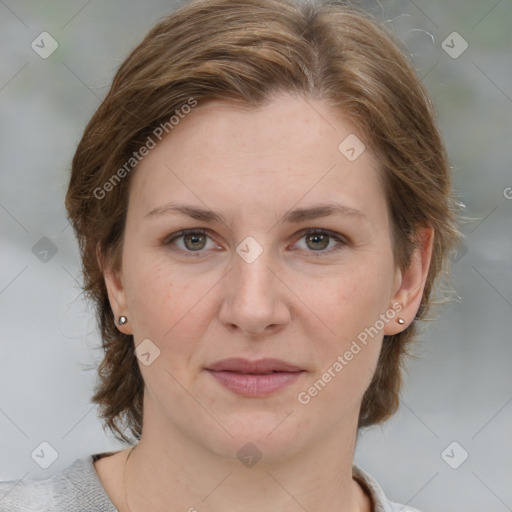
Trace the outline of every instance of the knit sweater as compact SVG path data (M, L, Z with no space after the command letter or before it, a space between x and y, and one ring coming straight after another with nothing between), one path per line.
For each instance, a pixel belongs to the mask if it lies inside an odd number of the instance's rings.
M109 455L114 452L95 454L77 460L58 474L43 480L13 480L0 482L0 512L118 512L101 483L98 477L93 463L103 456ZM417 509L392 502L387 499L381 487L373 477L353 464L353 476L366 490L371 497L373 504L372 512L419 512Z

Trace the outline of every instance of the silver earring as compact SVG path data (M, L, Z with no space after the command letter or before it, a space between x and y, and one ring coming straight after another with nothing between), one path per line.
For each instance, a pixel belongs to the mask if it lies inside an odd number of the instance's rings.
M120 316L118 320L118 325L124 325L128 321L126 316Z
M401 325L405 324L405 320L401 318L399 318L398 317L397 322Z

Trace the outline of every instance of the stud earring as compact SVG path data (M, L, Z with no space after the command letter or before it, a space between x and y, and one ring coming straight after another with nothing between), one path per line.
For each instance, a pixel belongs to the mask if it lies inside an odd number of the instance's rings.
M401 325L405 324L405 320L401 318L399 318L398 317L397 322Z
M128 321L126 316L120 316L118 320L118 325L124 325Z

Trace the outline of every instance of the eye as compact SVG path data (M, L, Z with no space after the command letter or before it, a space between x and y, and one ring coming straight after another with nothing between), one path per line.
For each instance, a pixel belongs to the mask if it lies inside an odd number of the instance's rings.
M165 246L175 245L177 251L189 256L199 256L207 250L216 248L216 245L209 236L206 229L198 228L194 229L183 230L172 235L163 242ZM325 229L315 228L301 231L299 241L304 240L306 245L298 248L310 253L319 253L314 256L320 256L329 254L340 249L347 244L343 236ZM208 248L208 240L212 242Z
M311 229L301 232L301 236L300 240L305 240L306 251L320 253L318 256L336 251L342 248L346 243L345 239L340 235L329 230L314 228L316 229ZM339 242L336 244L330 244L333 240Z
M189 253L201 253L205 249L211 249L216 246L212 241L213 247L207 247L207 240L210 238L207 234L206 230L202 229L190 229L188 230L183 230L174 234L164 242L164 245L174 245L178 247L179 252L184 252L187 256L191 255L196 256L196 254L186 254ZM177 241L181 241L183 245L176 243ZM197 254L198 257L201 254Z

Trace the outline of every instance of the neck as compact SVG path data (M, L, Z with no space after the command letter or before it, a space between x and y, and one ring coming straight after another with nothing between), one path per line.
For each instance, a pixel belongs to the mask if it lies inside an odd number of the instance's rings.
M359 485L352 477L352 466L356 437L356 429L349 430L341 425L337 436L320 439L306 449L281 459L264 457L253 466L245 465L236 457L222 457L175 430L169 433L169 425L159 425L156 418L148 418L140 441L132 451L125 467L127 511L138 512L145 510L170 511L182 510L192 512L236 511L253 512L264 510L278 510L285 512L321 511L326 512L370 512L370 501Z

